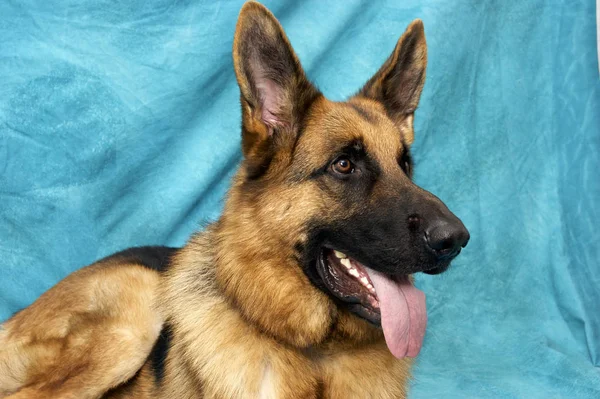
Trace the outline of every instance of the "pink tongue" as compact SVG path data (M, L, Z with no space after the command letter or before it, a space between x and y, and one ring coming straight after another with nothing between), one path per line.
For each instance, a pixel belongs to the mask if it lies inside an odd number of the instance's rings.
M379 301L381 316L381 322L387 346L392 354L397 358L410 357L416 357L420 350L425 333L427 319L425 297L424 293L418 289L406 278L396 282L380 272L365 268L374 286Z

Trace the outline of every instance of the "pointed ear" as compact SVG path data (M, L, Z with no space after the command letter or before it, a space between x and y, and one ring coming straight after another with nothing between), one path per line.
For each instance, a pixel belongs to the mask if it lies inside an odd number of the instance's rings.
M378 71L366 84L360 91L357 96L363 96L381 102L392 120L405 134L408 144L411 144L414 138L413 127L413 116L418 104L425 80L427 60L427 48L422 20L417 19L411 23L399 40L392 54Z
M301 120L309 106L320 94L306 78L302 68L280 24L268 9L256 2L249 2L244 4L237 23L233 49L234 68L240 89L243 121L243 151L246 158L266 156L273 151L273 141L277 141L296 134Z

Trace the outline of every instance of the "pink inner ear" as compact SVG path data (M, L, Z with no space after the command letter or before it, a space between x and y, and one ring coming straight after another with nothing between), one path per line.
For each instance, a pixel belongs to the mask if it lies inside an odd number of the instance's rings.
M269 128L270 133L272 134L272 128L286 124L281 116L284 107L282 105L285 98L284 89L273 80L267 77L263 65L256 58L252 58L250 65L256 89L258 92L261 111L261 119Z
M261 108L261 117L264 123L271 127L282 125L283 121L277 116L281 111L281 104L283 92L280 87L278 87L276 83L268 79L260 77L262 78L257 79L256 86L260 96Z

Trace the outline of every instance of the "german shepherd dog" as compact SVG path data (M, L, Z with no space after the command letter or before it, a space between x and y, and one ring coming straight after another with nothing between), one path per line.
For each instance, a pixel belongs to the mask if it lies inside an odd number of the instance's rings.
M259 3L250 2L243 5L236 28L233 50L234 67L241 94L243 161L229 191L221 218L203 231L195 234L183 248L149 247L125 250L73 273L3 324L0 334L0 398L20 398L405 398L412 359L418 354L426 330L425 294L413 287L411 273L442 273L467 242L470 235L462 223L437 197L413 184L410 146L413 141L413 117L424 84L427 54L423 25L419 19L411 23L384 64L358 93L345 102L330 102L307 79L284 31L273 15Z

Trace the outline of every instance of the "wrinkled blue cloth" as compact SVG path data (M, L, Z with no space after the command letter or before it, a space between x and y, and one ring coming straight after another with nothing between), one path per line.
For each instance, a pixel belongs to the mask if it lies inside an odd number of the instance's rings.
M378 69L411 19L423 18L429 47L427 81L416 118L416 181L443 199L470 229L472 240L446 275L418 277L418 285L428 294L429 326L423 349L415 367L411 398L600 398L600 90L596 52L594 1L425 1L265 1L284 26L311 79L332 99L339 100L353 93ZM66 1L2 0L0 12L0 321L29 303L71 271L124 247L148 244L182 245L191 233L219 215L228 182L239 161L240 109L231 59L232 38L241 1L196 0L192 2L82 0Z

